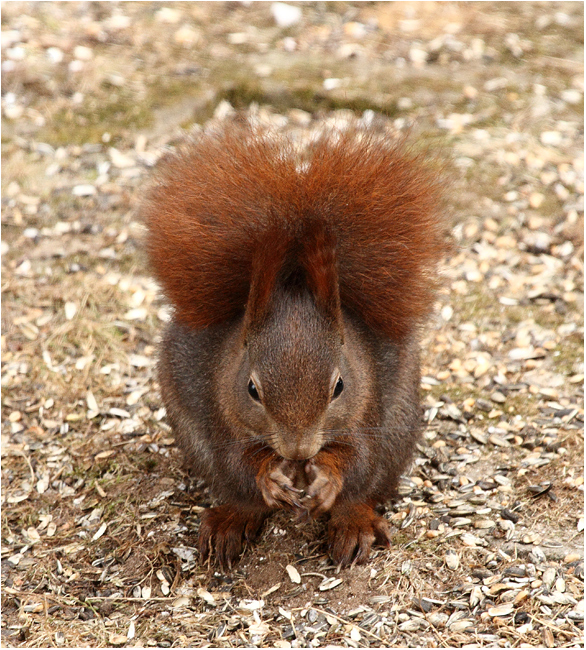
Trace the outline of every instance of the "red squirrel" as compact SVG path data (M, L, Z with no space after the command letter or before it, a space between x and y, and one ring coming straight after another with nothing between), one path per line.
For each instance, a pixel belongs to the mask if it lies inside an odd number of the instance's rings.
M141 210L147 229L146 248L154 273L175 311L161 342L158 373L163 401L187 469L206 481L221 504L202 512L198 547L203 561L213 552L222 566L231 567L246 543L257 535L266 517L279 508L316 516L328 513L328 551L337 565L366 561L374 543L390 546L389 523L374 509L395 495L399 478L411 459L421 428L419 342L420 327L431 312L437 281L437 265L447 249L440 180L421 154L413 154L405 145L360 127L326 131L303 146L290 136L280 135L240 120L194 135L161 161Z

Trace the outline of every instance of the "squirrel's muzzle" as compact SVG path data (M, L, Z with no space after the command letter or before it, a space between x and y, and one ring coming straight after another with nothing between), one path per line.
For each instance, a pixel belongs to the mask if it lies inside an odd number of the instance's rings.
M279 440L275 447L277 452L285 459L294 461L307 460L313 457L320 451L322 444L320 435L316 433L309 436L298 439L292 438Z

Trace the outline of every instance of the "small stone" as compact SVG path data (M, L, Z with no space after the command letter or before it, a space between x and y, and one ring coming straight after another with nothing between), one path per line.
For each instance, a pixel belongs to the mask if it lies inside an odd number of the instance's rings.
M559 146L562 141L562 134L558 131L546 131L542 132L540 137L541 143L547 146Z
M575 89L568 89L561 92L561 98L566 102L573 105L578 104L583 100L583 93Z
M312 115L308 112L300 109L291 109L288 114L290 121L300 126L307 126L311 123L312 119Z
M95 185L85 184L77 185L73 187L72 191L72 195L82 197L95 195L97 191Z
M56 47L49 47L46 51L46 55L50 62L56 64L63 62L64 54L60 48Z
M222 120L229 116L234 114L235 110L229 102L225 100L222 100L215 109L214 114L214 118L218 120Z
M16 30L7 30L1 32L1 44L2 48L9 48L15 45L21 41L21 35L20 31Z
M6 118L11 120L15 120L19 119L22 115L24 111L23 107L18 104L14 104L5 106L4 110L4 114Z
M528 250L537 254L549 252L552 241L551 236L542 231L533 231L531 232L527 232L523 238Z
M529 203L532 208L537 209L542 205L545 198L544 194L537 192L532 192L529 197Z
M465 527L469 526L472 522L472 520L468 518L464 517L456 517L450 520L450 524L452 528L456 528Z
M110 147L108 152L111 160L114 167L121 169L132 167L136 165L136 161L130 156L124 154L114 147Z
M429 56L428 52L420 47L412 46L409 51L409 58L415 66L420 67L424 65L427 61Z
M342 80L338 78L326 78L323 82L323 88L326 90L332 90L338 88L342 85Z
M107 79L108 83L112 85L117 87L121 87L125 85L126 81L125 77L121 75L113 73L107 74ZM111 137L107 134L103 134L102 138L104 142L109 142ZM108 135L108 139L104 139L105 135Z
M525 348L515 348L509 351L508 356L511 360L525 360L532 359L536 357L536 350L530 346Z
M494 391L491 395L491 400L497 403L502 403L506 402L506 396L501 392L497 390L498 391Z
M181 20L182 14L181 10L165 7L155 12L155 16L156 20L163 23L172 24L176 24Z
M271 12L275 21L279 27L284 28L290 27L300 22L302 15L302 11L299 7L280 2L275 2L271 4Z
M79 60L86 61L90 61L93 57L93 52L91 48L84 46L79 45L74 48L74 57Z
M400 97L397 101L397 108L400 110L408 110L412 108L413 106L413 100L409 97Z
M473 376L477 379L485 375L487 371L491 368L491 364L485 360L481 360L475 367L473 372Z
M198 43L201 37L200 32L193 28L186 25L180 28L175 32L174 37L175 42L181 45L186 46L192 46Z
M75 316L77 312L77 305L71 301L67 301L65 304L64 308L66 320L72 320Z
M131 23L130 17L120 14L115 14L108 18L104 24L105 28L114 31L122 30L128 28Z
M20 46L15 46L17 47L10 48L6 50L6 54L8 58L14 61L23 61L26 57L26 50Z
M294 38L290 37L285 37L283 40L283 46L284 50L288 52L292 52L296 50L297 48L297 43Z

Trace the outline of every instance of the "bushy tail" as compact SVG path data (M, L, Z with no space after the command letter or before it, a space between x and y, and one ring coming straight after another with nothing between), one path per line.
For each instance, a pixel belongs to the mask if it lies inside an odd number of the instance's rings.
M278 275L291 260L306 270L308 286L327 312L333 312L341 306L356 313L369 327L399 340L430 313L437 281L436 265L447 250L440 180L421 155L411 154L403 145L359 129L327 133L300 152L289 139L263 129L229 123L216 132L195 136L160 163L154 183L141 209L148 229L147 249L157 277L176 310L176 318L199 329L243 315L249 299L267 301Z

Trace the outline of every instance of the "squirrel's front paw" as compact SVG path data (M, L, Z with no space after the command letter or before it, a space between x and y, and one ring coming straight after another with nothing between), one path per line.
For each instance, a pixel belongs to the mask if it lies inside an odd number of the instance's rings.
M317 461L312 460L306 464L305 470L309 484L306 490L308 500L303 503L307 507L311 515L315 517L328 511L333 505L342 488L342 479L339 473L336 469L325 464L321 464Z
M298 468L294 462L284 459L280 459L270 458L257 474L256 481L265 502L271 508L278 508L289 507L301 509L303 507L299 500L299 496L303 491L295 488L293 482Z

